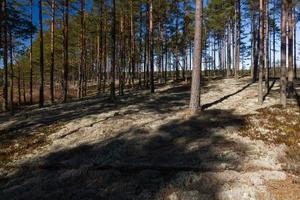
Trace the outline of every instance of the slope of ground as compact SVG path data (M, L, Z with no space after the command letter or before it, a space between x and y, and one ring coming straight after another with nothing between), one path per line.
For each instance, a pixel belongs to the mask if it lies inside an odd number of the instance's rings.
M272 89L262 106L257 106L257 86L245 78L238 81L228 79L211 81L202 91L203 111L192 116L188 114L187 106L189 101L189 85L180 84L159 88L154 95L143 92L130 94L114 103L105 98L97 98L39 109L28 108L12 118L3 114L0 118L1 123L0 130L1 143L0 196L8 199L172 199L300 199L299 178L295 170L287 170L300 163L296 160L286 159L291 149L285 138L281 142L266 139L259 135L267 135L284 133L289 136L291 132L279 124L270 123L270 130L282 130L280 131L266 131L262 125L265 113L279 104L278 82L274 82ZM299 115L297 102L289 99L289 107L284 111L270 113L283 120L289 119L291 123L296 123L293 127L293 147L300 144L297 135ZM288 190L280 191L281 185L288 185ZM290 111L294 116L287 115Z

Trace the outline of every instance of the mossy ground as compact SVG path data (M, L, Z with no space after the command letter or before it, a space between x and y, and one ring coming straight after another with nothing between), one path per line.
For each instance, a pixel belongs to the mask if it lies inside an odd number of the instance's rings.
M246 117L246 121L245 126L241 128L241 135L249 137L256 140L261 140L269 144L285 144L288 148L287 152L287 157L285 161L293 162L295 164L293 168L295 173L300 173L299 162L300 164L300 118L299 107L296 105L289 105L285 108L279 105L276 105L258 110L259 113L255 115L250 115Z

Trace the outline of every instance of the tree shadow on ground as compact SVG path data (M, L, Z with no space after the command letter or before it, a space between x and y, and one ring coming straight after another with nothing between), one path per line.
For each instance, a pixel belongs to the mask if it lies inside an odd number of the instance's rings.
M202 105L201 109L204 110L212 106L220 103L233 96L243 91L252 85L252 83L249 83L243 87L235 92L227 95L213 102Z
M183 199L191 199L193 195L201 196L205 199L214 199L222 189L226 181L212 172L228 170L239 170L248 147L243 144L224 137L225 129L238 128L244 125L244 120L230 111L216 110L209 110L185 119L176 119L153 130L137 127L132 127L111 139L83 145L52 153L44 157L29 161L21 166L15 174L7 177L0 182L0 194L3 199L124 199L166 199L173 192L178 192L178 196ZM188 194L180 191L193 192Z
M174 110L174 108L182 107L186 106L190 95L189 89L189 85L183 85L179 84L173 88L161 91L154 95L137 93L124 95L114 102L112 102L108 97L97 98L93 98L82 101L78 101L70 103L62 104L39 109L27 109L16 115L11 117L9 114L1 114L0 119L0 123L3 125L0 128L0 145L6 144L16 139L25 137L33 133L40 127L45 127L57 123L66 123L73 120L103 113L107 113L113 111L117 113L121 108L132 105L136 105L141 109L146 111L164 114Z
M272 81L271 86L270 84L268 90L263 97L263 100L267 99L266 98L270 93L276 82L276 79L272 79L274 80Z

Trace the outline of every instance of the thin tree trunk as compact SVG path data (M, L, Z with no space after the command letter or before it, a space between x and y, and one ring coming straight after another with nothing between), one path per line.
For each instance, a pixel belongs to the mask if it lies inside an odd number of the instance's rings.
M178 47L179 43L178 45L179 41L178 43L179 37L179 9L178 0L175 0L176 8L176 23L175 21L176 26L175 41L175 79L178 80L179 78L179 49Z
M273 78L277 77L276 76L276 23L274 23L273 28ZM274 0L273 11L273 18L275 21L275 16L276 12L275 14L276 10L275 12L276 4L276 0Z
M86 61L86 52L85 54L86 49L86 45L85 30L85 0L81 0L81 31L80 35L81 45L81 49L80 60L79 71L78 76L79 74L78 93L78 98L82 98L83 96L84 91L83 84L84 74L83 69L85 65Z
M285 108L286 106L287 101L286 98L286 89L287 85L286 74L286 16L287 0L282 0L281 9L281 76L280 80L281 84L281 90L280 88L281 94L281 103Z
M30 103L32 106L33 102L33 62L32 58L33 48L33 34L31 30L30 33L30 46L29 59L30 71L30 75L29 79L30 78L29 82L30 92L29 90L30 94ZM30 0L30 19L33 24L33 9L32 0Z
M104 94L106 90L107 74L107 62L108 58L107 60L108 55L106 54L108 54L107 49L108 48L107 45L107 25L108 27L107 22L107 13L105 10L104 17L104 41L103 50L104 48L103 55L103 68L104 66L103 73L103 92Z
M133 8L133 0L130 0L130 43L131 49L130 47L131 55L130 53L131 61L131 78L132 86L134 86L135 72L135 41L134 29L134 25Z
M193 60L194 58L193 64L192 81L191 90L190 107L191 113L196 113L198 109L199 111L201 101L200 100L200 94L201 74L201 69L202 49L202 0L196 0L195 24L194 47L194 51Z
M151 93L153 93L155 92L154 77L154 63L153 46L153 0L149 0L149 44L150 52L150 81Z
M111 65L110 82L110 96L113 101L115 98L115 68L116 68L115 64L116 54L115 56L116 50L115 52L116 42L116 7L115 0L112 0L112 18L113 16L112 23L112 32L111 30L112 38L112 46L111 53L112 51Z
M227 78L229 78L231 74L231 24L230 20L231 22L230 17L228 21L227 34Z
M297 16L296 9L294 6L294 20L293 18L294 22L294 40L293 38L294 42L294 77L296 80L297 76L297 39L296 41L297 37Z
M240 58L240 42L241 38L240 37L241 25L241 21L240 4L240 0L236 0L236 2L237 6L236 4L237 9L236 7L237 13L237 17L236 21L237 19L236 25L237 23L237 31L236 35L237 33L236 46L236 52L235 57L236 55L235 62L236 60L235 67L235 79L237 79L239 78Z
M69 8L69 0L65 0L64 3L64 12L63 16L64 20L63 31L63 35L64 53L64 60L62 73L63 79L62 83L63 87L62 89L63 91L63 102L65 102L67 101L68 91L68 70L69 66L68 51L68 39L69 41L68 34L69 34L68 29Z
M265 36L265 45L266 43L265 52L265 84L265 93L266 95L269 91L269 1L267 0L265 0L265 4L266 4L265 8L266 12L265 15L266 23L265 27L266 31Z
M51 3L51 56L50 73L50 90L51 102L53 105L54 101L54 63L55 65L54 61L55 57L54 48L55 43L54 41L55 17L55 0L52 0Z
M6 0L4 0L3 3L3 7L4 13L3 11L4 19L4 23L3 30L4 34L3 53L4 74L4 80L3 93L4 103L3 107L5 111L8 111L8 75L8 56L7 54L8 50L8 46L7 25L7 9Z
M187 24L188 26L187 21L187 14L188 16L187 7L187 2L188 1L184 0L183 5L184 12L183 21L183 44L182 48L183 56L182 54L183 60L183 77L185 81L186 83L187 81L187 70L188 72L187 67Z
M259 75L258 92L258 101L261 106L263 103L263 79L264 61L264 0L259 0L260 5L259 8L259 36L260 40L259 51Z
M288 80L287 87L288 97L290 97L293 91L294 69L293 62L293 43L294 45L293 38L293 9L292 0L288 0Z
M139 20L140 25L139 29L140 43L139 41L140 54L139 59L140 57L139 68L139 88L143 87L142 86L142 77L141 79L142 73L141 75L142 71L142 66L143 60L142 51L143 47L142 45L143 35L142 37L143 29L143 16L142 7L140 7Z
M251 34L252 32L251 37L251 74L252 80L254 83L256 78L255 75L254 68L255 62L255 58L256 42L256 27L255 22L256 24L256 19L254 11L251 11L252 18L251 23Z
M16 65L18 72L17 70L18 74L17 80L18 92L18 105L21 105L21 76L20 65L18 64Z
M26 106L27 101L26 98L26 85L25 80L24 67L22 67L22 78L23 82L22 80L23 95L23 101Z
M39 106L42 107L44 106L44 51L43 34L43 26L42 9L42 0L39 0L39 20L40 44L40 81L39 98Z
M124 34L124 15L122 11L121 10L120 23L120 54L121 60L119 68L119 95L123 96L124 95L125 81L124 83L125 75L125 43L126 45Z
M11 114L14 114L14 81L13 83L14 79L13 60L13 44L12 44L13 42L11 30L10 29L9 35L10 39L9 37L10 43L10 100Z
M101 92L102 84L103 72L102 74L103 62L103 1L101 0L100 5L100 17L99 21L100 27L100 31L98 34L97 32L98 36L97 45L98 43L97 52L97 63L98 75L97 77L98 81L97 86L98 96Z
M235 58L236 40L236 31L237 33L236 28L237 28L236 25L236 19L232 19L232 30L231 28L232 34L232 48L231 55L232 53L231 57L232 61L231 60L232 66L232 71L235 76L235 60L236 56Z

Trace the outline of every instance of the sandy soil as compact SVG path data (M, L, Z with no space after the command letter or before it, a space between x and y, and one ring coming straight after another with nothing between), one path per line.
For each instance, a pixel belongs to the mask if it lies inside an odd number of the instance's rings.
M41 109L31 107L13 117L1 115L0 135L1 139L0 197L6 199L168 199L172 200L183 199L300 199L300 187L299 176L293 171L286 171L287 154L290 147L284 142L269 142L253 134L270 134L255 119L260 120L262 110L271 108L279 104L278 82L273 83L271 93L267 95L263 105L257 106L257 84L251 84L248 78L237 80L229 79L212 81L202 88L202 99L203 111L193 116L188 115L189 86L184 84L169 85L159 88L154 96L146 92L133 92L113 103L104 97L48 107ZM290 99L288 110L294 109L292 113L300 114L296 99ZM281 192L281 185L289 186ZM293 144L298 145L300 141L296 138ZM286 115L280 116L285 120ZM299 164L297 160L292 164Z

